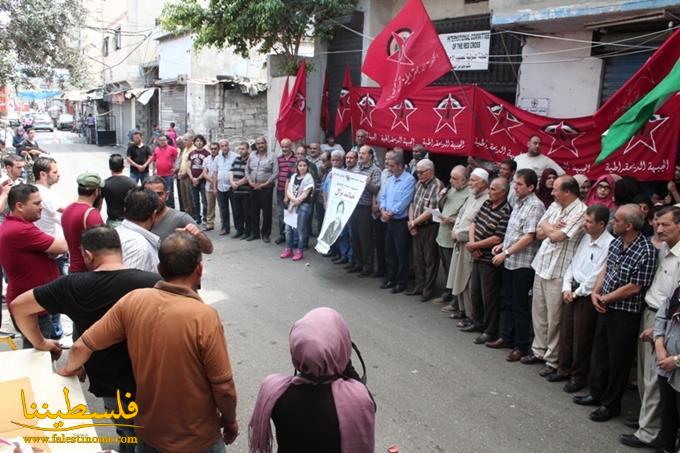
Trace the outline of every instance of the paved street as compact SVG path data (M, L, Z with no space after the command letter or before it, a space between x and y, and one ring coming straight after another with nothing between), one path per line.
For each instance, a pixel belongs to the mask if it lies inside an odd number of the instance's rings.
M378 405L376 429L376 452L385 452L390 444L399 444L401 452L525 452L549 450L553 453L561 452L632 451L618 444L618 434L631 431L621 423L633 410L629 391L624 415L608 423L598 424L587 419L589 409L573 405L570 397L561 390L563 384L551 384L538 376L539 367L506 363L505 353L472 344L473 334L460 333L436 305L403 295L394 296L378 288L379 281L351 276L311 250L300 263L279 260L279 246L220 237L212 231L216 251L205 258L205 276L201 296L218 310L224 323L239 396L238 411L241 434L229 452L247 452L247 425L260 382L269 373L292 373L286 337L292 322L314 307L330 306L341 312L348 322L355 342L361 350L368 368L368 384ZM39 144L52 152L60 165L62 179L56 189L68 199L75 197L75 176L85 170L94 170L108 176L107 155L115 149L74 143L74 135L66 132L38 133ZM89 401L100 407L94 398Z

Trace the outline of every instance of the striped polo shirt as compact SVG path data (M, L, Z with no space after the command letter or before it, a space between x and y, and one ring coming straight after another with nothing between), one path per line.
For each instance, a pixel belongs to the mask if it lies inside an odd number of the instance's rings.
M234 160L231 169L233 181L239 181L245 177L245 172L247 163L247 159L243 160L239 155ZM245 185L239 186L240 187L232 192L235 194L246 194L250 193L251 189L250 185L246 184Z
M277 182L277 191L286 191L286 186L291 176L296 170L296 166L297 158L293 152L287 159L283 154L277 157L278 162L279 170Z
M508 223L512 209L506 199L501 204L494 208L492 202L489 198L482 205L474 220L475 228L475 234L474 241L480 241L486 239L492 236L497 236L503 241L507 229ZM491 262L492 256L492 247L480 249L482 256L477 260L485 262Z

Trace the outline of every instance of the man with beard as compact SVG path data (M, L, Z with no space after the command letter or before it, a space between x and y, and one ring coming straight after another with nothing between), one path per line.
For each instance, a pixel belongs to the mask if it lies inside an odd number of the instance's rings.
M551 158L540 153L541 142L539 136L535 135L529 138L527 145L527 152L520 154L514 158L517 170L528 168L534 170L540 179L540 177L546 168L551 168L555 170L558 175L564 175L565 171Z

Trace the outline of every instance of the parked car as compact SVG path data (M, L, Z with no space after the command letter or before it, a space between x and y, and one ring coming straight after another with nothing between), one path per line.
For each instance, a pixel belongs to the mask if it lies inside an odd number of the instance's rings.
M49 130L51 133L54 129L54 125L52 119L48 114L43 113L35 115L33 124L32 126L34 130Z
M64 129L69 130L73 129L74 125L74 116L70 114L65 113L61 113L63 114L60 114L57 120L57 129L63 130Z
M12 112L8 114L6 118L7 122L10 127L17 127L21 125L21 120L17 112Z

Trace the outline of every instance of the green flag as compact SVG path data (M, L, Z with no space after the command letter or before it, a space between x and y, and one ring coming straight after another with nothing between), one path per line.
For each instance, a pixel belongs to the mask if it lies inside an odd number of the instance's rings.
M678 60L673 68L667 76L652 90L617 119L602 136L602 149L595 162L597 164L607 158L615 151L630 139L645 123L665 102L669 97L680 90L680 60Z

